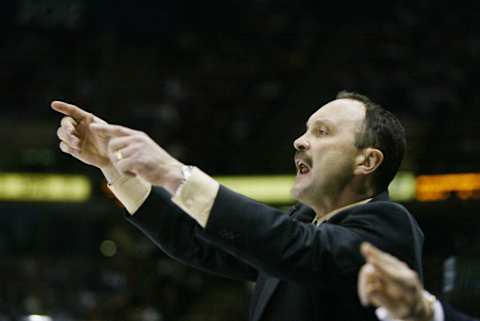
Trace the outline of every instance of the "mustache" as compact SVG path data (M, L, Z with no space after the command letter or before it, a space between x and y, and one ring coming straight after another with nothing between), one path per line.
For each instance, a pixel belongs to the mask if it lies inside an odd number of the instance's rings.
M302 160L304 162L309 166L311 167L312 165L311 159L307 156L305 152L301 151L295 151L294 158L295 160L298 159Z

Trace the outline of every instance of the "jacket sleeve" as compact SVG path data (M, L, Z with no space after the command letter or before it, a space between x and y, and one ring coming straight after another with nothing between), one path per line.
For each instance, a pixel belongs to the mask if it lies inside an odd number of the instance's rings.
M449 305L443 302L441 302L443 308L444 316L444 320L447 321L479 321L479 320L466 315L459 312L455 310Z
M196 222L174 204L170 201L170 196L165 190L158 188L154 188L148 198L139 210L135 214L131 216L127 214L127 220L135 226L149 238L162 250L171 257L183 263L201 270L229 278L241 280L254 281L257 276L257 272L254 268L230 254L217 247L204 237L205 232Z
M308 284L314 279L321 280L325 284L332 281L337 277L357 271L364 262L358 248L362 241L368 241L384 250L398 256L401 260L412 261L413 244L409 219L400 207L390 202L374 202L359 206L360 210L349 215L338 224L324 223L319 226L301 222L275 209L256 202L221 186L211 212L205 230L209 240L225 249L233 255L241 258L257 269L277 278Z

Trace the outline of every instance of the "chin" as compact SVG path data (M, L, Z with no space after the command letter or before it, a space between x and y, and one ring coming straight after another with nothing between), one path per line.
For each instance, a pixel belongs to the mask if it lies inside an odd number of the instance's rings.
M303 202L303 199L305 195L305 189L299 186L294 185L291 189L290 193L293 198L298 201Z
M296 186L293 186L290 191L290 193L293 198L298 201L299 199L300 194L299 191Z

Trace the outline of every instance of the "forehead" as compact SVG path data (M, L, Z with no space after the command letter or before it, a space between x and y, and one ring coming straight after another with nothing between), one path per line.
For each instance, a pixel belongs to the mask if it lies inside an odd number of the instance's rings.
M321 121L332 124L334 126L351 126L356 127L362 124L365 118L366 110L364 105L358 101L350 99L337 99L325 104L309 117L307 124L309 126L317 121Z

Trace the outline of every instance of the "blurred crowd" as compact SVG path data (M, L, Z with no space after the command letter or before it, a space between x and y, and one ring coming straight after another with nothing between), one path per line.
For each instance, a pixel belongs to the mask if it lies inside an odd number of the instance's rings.
M332 99L340 89L354 90L367 94L399 115L408 128L411 147L407 166L418 171L437 171L444 167L470 168L474 166L468 154L480 151L474 140L479 137L475 117L478 97L472 93L480 47L475 9L470 6L452 6L447 1L406 3L398 1L376 6L331 4L329 9L314 1L296 2L262 0L221 2L216 1L206 6L189 1L133 7L122 2L110 8L107 1L101 4L77 0L68 5L52 0L41 6L34 1L22 0L13 9L17 11L7 19L11 24L2 54L4 64L10 66L0 73L2 101L8 120L46 122L56 117L47 110L51 99L64 99L78 104L114 122L145 130L177 156L221 173L280 172L293 169L285 154L291 152L291 140L303 130L303 119L320 104ZM55 149L56 141L44 128L41 141ZM73 167L59 159L50 166ZM260 154L258 161L245 156L253 153ZM11 160L7 167L23 166ZM464 126L449 126L453 122ZM19 140L28 139L26 133Z
M54 321L102 321L113 320L136 321L157 321L180 320L189 321L212 320L245 320L247 306L248 284L226 280L191 269L172 260L164 255L125 222L111 221L96 224L105 228L103 234L100 230L87 232L82 229L76 232L72 229L66 233L62 233L63 243L72 244L71 250L60 245L50 244L51 251L45 250L46 240L40 240L30 246L29 251L20 248L16 254L3 256L0 266L0 272L2 276L2 289L0 293L0 321L27 321L29 315L48 316ZM90 239L110 237L109 242L114 246L113 250L103 249L100 242L96 243ZM49 225L51 229L60 226L51 220L39 224L41 229ZM74 242L86 242L83 250ZM101 226L106 223L112 226ZM9 241L15 241L14 237Z

